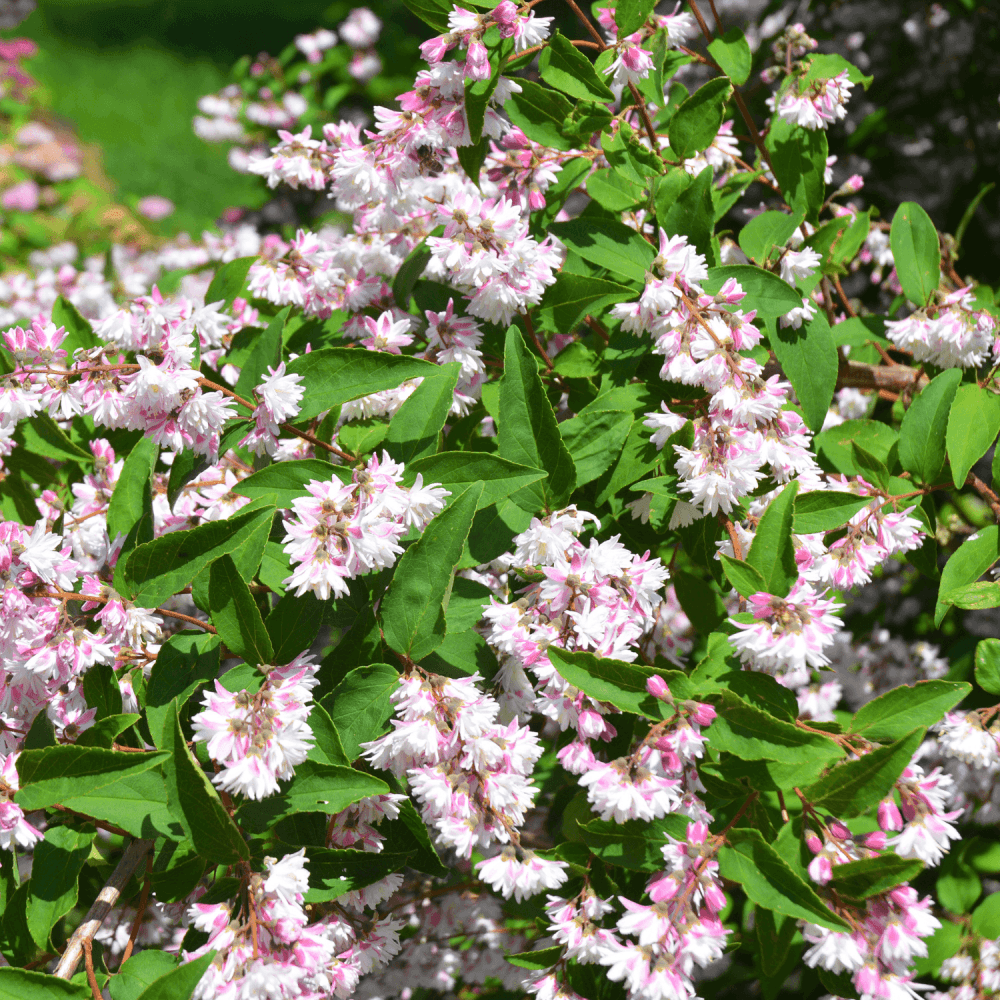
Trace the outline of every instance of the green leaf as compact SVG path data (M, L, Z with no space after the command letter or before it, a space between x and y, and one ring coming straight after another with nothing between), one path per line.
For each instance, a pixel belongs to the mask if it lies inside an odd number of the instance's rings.
M904 859L895 854L888 852L879 856L837 865L834 869L831 887L838 893L853 899L865 899L885 892L902 883L910 881L920 874L924 867L923 863L918 860Z
M581 651L573 652L552 645L548 651L553 666L566 681L596 700L614 705L621 711L657 719L663 717L663 703L648 693L646 687L647 678L656 672L625 662L599 657L591 653Z
M107 526L110 539L115 539L118 534L126 535L142 516L144 509L144 487L150 482L160 449L152 438L143 437L126 457L108 507L107 516Z
M949 558L942 571L937 604L935 608L935 625L939 625L948 609L948 605L941 599L947 594L979 579L1000 557L1000 529L995 525L989 525L965 541Z
M596 171L587 178L586 187L588 195L604 208L611 212L620 212L642 203L646 197L646 185L636 181L613 169L605 168Z
M308 649L317 636L322 625L325 608L311 592L301 595L285 594L263 621L274 651L272 662L279 665L288 663L298 654Z
M338 732L328 712L319 704L313 704L309 712L308 721L315 740L314 745L308 749L307 758L317 763L341 766L349 766L353 760L347 756Z
M137 1000L142 991L159 978L178 966L175 956L153 949L144 949L134 954L122 964L118 972L110 979L108 987L112 1000Z
M636 289L605 279L575 274L569 271L562 271L557 277L555 282L546 289L539 307L539 320L546 328L562 332L569 332L575 329L588 314L600 316L608 305L637 298Z
M837 382L839 358L826 317L818 310L811 320L805 321L799 329L778 326L770 331L770 345L793 387L800 402L803 418L807 426L816 433L821 429L830 407Z
M742 30L738 28L733 28L710 42L708 46L709 53L725 74L738 86L747 83L752 67L752 53Z
M960 914L969 912L982 892L982 882L978 874L964 861L964 850L949 854L944 860L935 883L935 894L939 903L953 913Z
M856 514L872 502L872 497L860 497L853 493L823 490L811 492L796 497L793 503L793 514L792 531L796 534L807 534L830 531L847 523Z
M738 240L740 248L759 266L763 267L772 255L774 248L783 248L803 219L799 215L778 211L766 211L749 220L739 233Z
M953 368L940 373L913 399L902 420L899 441L899 457L902 467L917 476L922 482L932 484L936 481L944 465L946 435L949 424L949 415L962 378L962 370Z
M37 971L7 966L0 968L0 1000L92 1000L92 993L88 984L71 982Z
M670 147L676 159L684 160L707 148L716 137L725 115L725 104L733 93L732 83L725 77L717 77L707 82L681 104L671 119L668 129Z
M452 8L450 3L445 0L403 0L404 6L430 26L438 33L448 32L448 16Z
M591 851L607 863L636 871L661 871L663 867L663 855L661 849L668 842L666 838L668 834L679 840L686 840L688 818L680 815L669 815L663 818L647 822L643 820L630 820L623 823L593 819L579 826L584 842Z
M549 230L581 257L611 271L614 276L645 283L646 273L652 265L655 254L653 247L634 230L613 219L580 218L569 221L553 223ZM797 298L796 305L802 304Z
M392 703L389 697L398 686L399 676L395 668L387 664L380 663L358 667L349 671L343 679L321 703L328 711L336 727L348 759L353 761L360 755L362 743L376 739L385 734L387 721L392 714Z
M980 641L976 647L975 658L975 675L976 683L986 691L992 694L1000 694L1000 639L994 638L989 638Z
M214 680L219 674L221 641L217 635L203 632L186 631L173 634L161 647L153 666L146 689L146 708L150 733L158 738L162 731L164 714L174 699L181 708L199 687Z
M504 956L506 962L515 966L531 970L538 971L553 967L561 959L564 950L561 944L536 950L516 953L509 953Z
M874 77L863 74L860 69L838 54L819 54L810 56L808 69L802 82L832 79L847 71L850 83L861 84L866 90Z
M403 403L391 420L386 438L387 451L398 461L405 463L437 451L440 434L448 418L454 399L455 390L461 371L461 363L451 362L439 367L439 375L425 377L419 386Z
M854 817L875 805L890 793L896 781L910 763L926 732L924 726L915 729L896 742L876 749L856 759L839 764L817 781L803 790L805 797L814 805L842 817Z
M952 480L956 488L961 489L972 468L986 453L994 442L1000 429L1000 396L976 384L966 384L958 387L948 417L946 440L946 448L952 471Z
M721 847L719 853L719 872L723 877L741 884L748 897L761 907L839 931L849 930L850 926L828 908L812 887L799 876L770 844L766 843L760 831L755 829L736 828L727 835L728 843Z
M896 740L917 727L928 727L943 719L941 718L971 692L971 684L938 680L929 680L894 688L864 705L856 714L851 725L851 731L870 740Z
M497 436L498 450L501 457L531 468L548 470L548 478L525 488L511 497L514 502L527 507L533 501L535 510L560 508L567 501L574 487L576 474L572 459L559 433L556 418L541 381L534 355L529 352L518 328L512 325L506 333L504 373L499 384L500 418Z
M290 782L284 785L282 791L258 802L245 801L236 814L242 824L254 832L261 832L278 820L302 812L337 813L363 798L390 793L390 787L380 779L349 767L326 765L307 760L295 768L295 775Z
M403 868L410 857L407 853L387 852L375 854L364 850L341 849L326 850L313 848L307 849L309 882L309 888L305 895L305 903L330 902L348 892L368 886Z
M657 222L670 235L686 235L691 243L713 264L716 259L712 243L715 216L712 198L714 172L710 166L706 166L699 173L678 195L667 207L665 187L657 189Z
M98 746L111 748L116 738L141 719L139 714L131 713L111 715L99 719L76 739L76 746Z
M278 507L287 508L291 507L295 499L306 498L310 495L306 487L309 482L315 481L326 483L337 477L346 483L351 481L351 470L344 467L332 466L329 462L314 458L275 463L259 470L237 484L232 492L254 499L271 496Z
M816 225L825 196L824 177L828 152L827 136L824 130L808 130L794 125L781 117L776 117L772 121L764 143L770 154L774 175L785 196L786 201L794 211L804 213L806 220Z
M249 848L236 824L227 812L215 788L206 776L187 745L175 704L165 718L162 738L163 748L172 751L171 765L164 768L168 794L171 804L183 819L186 830L198 854L214 865L233 865L250 858Z
M703 284L706 290L714 295L730 277L739 282L746 294L741 306L744 311L755 310L763 320L773 320L802 305L802 295L775 274L750 265L728 265L709 269L709 276Z
M84 462L89 466L94 460L93 454L73 442L64 430L56 424L52 417L43 409L31 417L30 421L22 421L17 428L17 436L23 436L24 447L32 454L60 461Z
M190 1000L195 988L214 958L216 952L212 951L195 960L184 963L154 981L140 994L137 1000Z
M576 489L596 479L603 474L620 453L633 423L633 413L620 411L598 411L575 416L558 424L559 432L576 468Z
M656 5L656 0L620 0L616 4L614 10L614 16L619 38L632 34L645 24L651 15Z
M396 388L408 379L436 374L439 367L431 362L409 356L370 351L358 348L331 347L303 354L288 364L285 370L290 374L298 374L303 377L305 392L297 422L305 421L346 402L380 391Z
M856 442L852 442L851 446L853 462L860 476L867 482L883 490L887 490L891 477L885 464Z
M978 610L989 609L1000 606L1000 582L992 581L974 582L950 591L941 597L942 603L967 610Z
M90 322L82 315L74 304L64 296L59 295L53 305L51 319L56 326L65 328L66 334L61 346L67 352L71 360L75 350L79 348L88 348L96 346L101 342L94 333Z
M936 228L924 209L916 202L903 202L898 208L892 222L890 233L890 244L898 277L904 292L909 300L919 306L927 305L940 282L940 255L939 240Z
M473 452L444 452L416 460L406 467L404 482L410 486L419 472L426 484L440 484L454 493L460 492L472 483L483 482L483 491L477 504L479 510L521 495L524 488L545 478L548 473L509 461L494 454Z
M426 247L426 237L409 253L400 266L392 283L393 298L399 308L405 310L409 307L409 301L416 283L424 271L432 255L431 250ZM441 226L439 231L435 229L435 235L439 236L443 234L444 230Z
M222 310L229 310L235 298L242 297L247 284L249 269L258 260L256 256L235 259L224 264L217 270L205 294L205 304L211 304L221 300L223 303Z
M993 939L1000 937L1000 894L994 893L986 898L973 912L971 922L971 929L984 938Z
M483 489L482 483L474 483L462 493L452 499L448 507L434 518L400 559L381 607L381 616L385 642L398 653L418 662L440 645L445 636L445 613L450 595L454 568L460 560Z
M54 826L47 830L43 840L35 845L31 879L28 883L29 895L26 913L29 932L38 947L46 951L50 949L49 935L53 926L76 906L78 895L78 882L80 873L90 853L95 834L93 828L88 833L63 826Z
M267 374L269 368L274 369L280 363L284 329L291 307L286 307L275 316L264 330L254 336L251 348L241 365L239 377L233 391L242 398L252 402L254 390ZM242 412L246 415L244 407Z
M224 553L210 565L209 602L211 619L221 639L232 653L255 665L273 663L273 647L259 610L247 585L241 578L231 557Z
M519 78L517 82L522 91L511 96L504 104L504 110L514 125L521 129L528 138L545 146L564 151L572 150L573 142L563 134L563 126L570 118L573 107L566 97L531 80Z
M857 444L891 468L894 463L894 455L897 449L898 434L894 429L882 421L866 420L847 420L842 424L816 435L814 441L820 453L837 471L850 476L856 475L860 472L856 464L852 444Z
M776 718L768 712L752 705L731 691L724 690L711 698L719 712L711 727L709 742L714 749L731 753L744 760L773 760L781 763L798 764L814 759L824 759L832 761L844 754L832 739L799 728L795 725Z
M538 71L542 80L572 97L581 100L591 100L608 103L614 101L614 95L597 73L591 61L566 38L557 31L550 37L548 46L539 55Z
M129 753L94 747L66 745L21 752L17 764L21 788L14 800L27 812L59 803L67 808L119 826L138 837L152 837L159 833L169 833L177 826L167 808L167 795L159 768L168 759L165 753Z
M745 561L734 559L722 553L720 557L722 561L723 569L730 583L742 597L749 597L758 592L767 592L764 578L758 570Z
M238 553L261 528L269 528L274 512L273 506L251 511L237 513L225 520L212 522L188 530L173 532L137 546L126 561L124 575L129 592L124 595L141 607L154 608L189 585L201 571L221 555Z
M772 500L759 523L746 561L761 574L764 581L764 592L778 596L786 595L798 576L792 532L793 505L797 494L798 482L793 482L787 486Z

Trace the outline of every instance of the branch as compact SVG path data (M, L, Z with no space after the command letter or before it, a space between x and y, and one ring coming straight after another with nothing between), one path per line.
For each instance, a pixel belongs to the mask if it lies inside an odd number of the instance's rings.
M1000 497L981 480L971 472L967 475L966 485L971 485L980 495L990 507L999 524L1000 522Z
M123 890L140 864L153 847L153 840L133 840L123 854L117 866L83 920L71 937L54 972L55 977L68 980L73 976L85 949L89 947L95 935L111 910L117 903Z
M920 391L930 382L928 376L920 370L905 365L895 364L891 366L873 365L847 360L841 363L838 373L837 388L850 387L899 393L907 389Z

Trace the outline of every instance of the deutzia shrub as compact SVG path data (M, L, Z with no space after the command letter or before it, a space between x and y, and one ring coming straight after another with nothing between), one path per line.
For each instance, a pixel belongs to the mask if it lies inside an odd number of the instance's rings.
M959 273L958 243L909 202L889 222L859 200L860 176L835 183L837 124L872 80L793 24L758 48L693 1L658 13L650 0L584 10L575 3L406 1L429 25L415 78L392 102L381 96L380 17L365 8L237 71L237 83L201 100L195 131L232 147L232 162L321 222L264 234L245 224L143 255L120 246L53 281L23 270L7 282L0 386L0 645L0 995L14 997L229 1000L461 996L502 999L683 1000L735 994L893 1000L1000 993L1000 639L959 634L1000 602L998 315L993 290ZM3 204L25 204L36 195L22 185ZM353 118L329 114L350 97Z

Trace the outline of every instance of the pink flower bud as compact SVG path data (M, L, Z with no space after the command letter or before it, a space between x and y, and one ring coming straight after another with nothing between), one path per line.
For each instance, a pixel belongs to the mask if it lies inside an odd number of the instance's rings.
M823 844L819 837L813 833L809 833L806 838L806 845L814 854L818 854L823 848Z
M589 710L579 713L577 724L577 729L582 738L591 739L600 737L604 732L605 724L602 716L596 712Z
M703 703L696 703L696 709L692 714L691 718L701 726L706 726L710 725L716 716L716 710L710 705Z
M903 823L899 810L892 798L886 798L880 802L877 812L877 816L879 825L884 831L897 831L902 829Z
M886 834L880 831L876 831L869 834L862 839L863 845L867 848L875 850L881 850L885 848L887 840Z
M661 700L668 701L673 701L668 686L660 675L653 675L646 680L646 688L649 694Z
M829 828L833 836L843 840L852 839L852 835L849 829L842 823L834 819L829 825Z

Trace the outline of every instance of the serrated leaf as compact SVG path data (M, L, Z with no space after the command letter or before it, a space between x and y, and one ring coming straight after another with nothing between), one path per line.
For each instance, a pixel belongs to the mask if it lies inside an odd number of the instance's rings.
M548 649L550 659L557 672L568 682L596 700L614 705L622 711L657 719L663 717L663 703L648 693L646 687L647 678L656 672L630 663L602 657L583 651L573 652L553 646Z
M53 826L45 832L44 839L35 845L26 914L29 932L39 948L48 951L50 947L49 934L55 924L77 904L79 875L90 853L96 831L84 832L64 826Z
M239 829L227 812L216 789L204 773L188 747L180 723L175 702L163 720L162 747L170 750L172 757L169 765L164 768L168 796L177 813L183 817L187 832L199 855L215 865L234 865L249 858L249 848Z
M633 417L630 412L614 411L600 411L575 416L558 424L559 432L573 461L576 472L576 489L601 476L620 453L633 423Z
M709 53L725 74L738 86L747 82L752 66L752 53L743 31L738 28L732 28L724 34L712 40L708 46Z
M890 852L878 856L849 862L835 866L831 886L835 891L850 898L863 899L886 892L896 886L914 879L925 868L920 860L902 858Z
M667 834L678 840L685 840L689 821L687 817L674 814L648 822L641 820L630 820L623 823L594 819L578 825L584 842L591 851L607 863L638 871L655 872L663 869L662 847L668 843Z
M651 267L655 254L654 248L634 230L613 219L580 218L569 221L552 223L549 230L581 257L611 271L613 276L644 282L647 270Z
M797 495L798 483L794 482L784 488L769 504L757 527L746 561L761 574L765 584L764 592L778 596L785 596L798 577L792 531L793 504Z
M814 783L803 790L805 797L814 805L842 817L853 817L874 806L891 792L895 782L910 763L926 732L926 728L921 727L913 730L898 741L871 751L856 759L839 764Z
M935 226L924 209L916 202L904 202L898 207L890 229L890 245L898 277L904 292L909 300L919 306L927 305L940 282L940 252L938 235Z
M93 996L89 986L84 983L75 983L38 971L8 966L0 968L0 1000L92 1000Z
M758 592L766 592L766 586L764 578L758 570L745 561L737 560L722 553L720 556L725 574L731 585L744 597L749 597Z
M980 641L976 647L975 658L975 675L976 683L986 691L992 694L1000 694L1000 639L989 638Z
M516 953L509 953L504 956L506 962L521 968L537 971L550 968L558 962L563 954L564 950L561 944L536 950Z
M236 553L249 542L259 528L269 527L274 514L274 507L265 507L248 512L239 512L225 520L210 522L189 530L173 532L137 546L129 556L125 565L124 576L129 592L125 595L140 607L155 608L190 584L201 571L221 555Z
M994 608L1000 606L1000 582L994 581L982 581L969 584L953 590L941 596L942 603L966 610L981 610Z
M725 105L732 93L732 83L725 77L719 77L708 81L680 105L671 119L668 130L670 148L677 159L684 160L707 148L715 138L724 119Z
M952 480L956 488L961 488L973 466L985 455L1000 433L1000 396L976 384L966 384L958 386L948 417L946 439L946 448L952 471Z
M211 951L197 959L182 964L154 981L140 994L137 1000L189 1000L202 977L214 958L215 952Z
M799 400L806 425L815 432L821 429L830 407L837 382L839 358L826 317L819 311L799 328L777 326L770 333L770 345L794 389Z
M534 81L522 78L517 80L521 91L511 96L504 104L504 110L513 124L520 128L529 139L551 148L567 151L573 148L573 141L563 134L563 126L571 118L572 105L563 95Z
M152 438L143 437L126 457L108 506L107 515L107 526L109 538L113 540L119 534L126 535L142 516L144 509L144 487L150 480L157 461L159 448Z
M539 320L547 328L566 333L574 330L588 314L601 315L608 305L634 299L637 293L634 289L609 280L562 271L557 277L555 283L547 288L539 307Z
M935 377L925 388L914 397L902 420L899 441L899 459L903 468L913 473L924 483L935 483L943 467L946 453L945 443L949 422L949 415L962 378L962 369L948 369Z
M232 559L228 554L223 554L210 565L209 604L211 619L221 639L232 653L255 665L273 663L274 654L271 641L258 608L247 585L240 576Z
M941 718L971 692L969 683L940 680L927 680L897 687L865 704L856 714L851 725L851 731L870 740L896 740L917 727L928 727L943 719Z
M719 852L719 871L723 877L739 883L752 901L764 908L839 931L850 930L850 926L827 907L812 887L797 874L771 845L767 844L758 829L735 828L727 836L729 843L722 846Z
M614 100L614 95L597 73L591 61L557 30L550 38L548 46L544 48L539 57L538 70L540 78L550 85L578 100L591 100L608 103Z
M392 417L385 440L387 449L396 460L405 463L435 452L438 446L440 434L446 422L455 399L454 393L461 371L461 363L451 362L439 367L439 374L433 377L427 376Z
M504 356L505 363L499 389L500 417L497 437L498 451L501 457L528 467L548 470L548 477L514 494L510 499L523 506L534 500L535 510L559 508L567 501L574 487L576 474L572 459L560 436L554 412L545 393L534 357L528 350L517 326L511 326L507 331Z
M299 422L308 420L324 412L349 401L384 390L396 388L408 379L436 374L439 367L431 362L405 355L398 355L355 348L331 347L303 354L286 365L286 373L302 375L305 389L301 410L295 419Z
M802 295L775 274L749 265L727 265L709 269L708 277L703 284L706 290L712 294L718 291L727 279L734 278L747 294L740 307L746 311L754 308L762 319L773 320L802 305Z
M953 552L942 570L937 603L935 609L935 625L939 625L948 609L948 605L941 599L947 594L977 580L1000 558L1000 531L996 525L989 525L967 539Z
M448 506L431 521L420 536L407 550L397 564L391 584L380 609L384 638L388 645L398 653L418 662L441 644L445 636L445 617L454 569L461 557L483 489L483 483L475 483L452 499Z
M792 529L795 534L809 534L830 531L847 523L856 514L872 502L872 497L860 497L853 493L821 490L796 496L792 510L793 517Z
M765 141L770 156L774 174L788 204L794 211L803 213L807 221L816 225L820 208L825 200L825 175L828 146L826 131L820 130L808 130L795 125L779 116L772 120Z
M328 711L338 731L347 757L353 761L361 754L361 744L379 738L386 730L386 724L392 713L392 703L389 697L399 684L399 675L395 668L387 664L379 663L358 667L350 671L321 703Z

